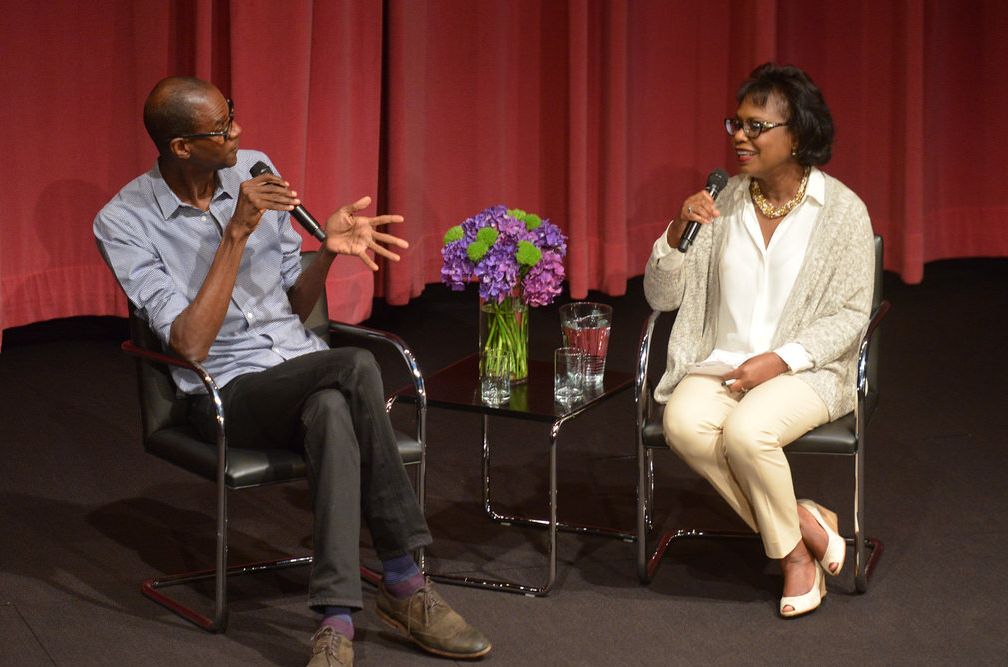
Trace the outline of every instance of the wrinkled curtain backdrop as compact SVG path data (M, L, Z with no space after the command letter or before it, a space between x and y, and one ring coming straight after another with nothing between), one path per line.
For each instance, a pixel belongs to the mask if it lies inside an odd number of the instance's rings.
M95 249L90 230L94 214L124 183L151 166L156 155L140 122L143 99L157 79L173 73L209 78L235 100L243 146L265 150L318 217L366 193L375 196L379 210L404 213L408 223L397 230L413 244L401 263L383 268L376 278L354 259L340 259L329 281L332 314L355 322L367 316L373 294L400 305L439 279L441 237L446 228L494 202L519 206L551 218L570 234L569 284L575 299L594 288L616 296L642 268L652 243L685 195L701 187L710 168L734 165L720 119L734 111L734 88L754 66L768 60L797 64L812 75L830 102L838 129L833 161L826 168L861 195L887 245L887 266L911 283L922 280L924 262L941 258L1008 255L1003 116L1008 104L1008 6L998 1L894 1L486 0L116 0L4 2L0 42L6 160L0 224L0 330L45 319L86 314L124 314L125 301Z

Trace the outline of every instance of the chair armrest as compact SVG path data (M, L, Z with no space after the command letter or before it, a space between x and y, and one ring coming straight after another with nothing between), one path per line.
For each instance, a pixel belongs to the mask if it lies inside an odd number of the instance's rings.
M126 353L136 358L147 361L190 370L196 374L210 395L214 409L216 420L219 474L222 478L227 468L227 447L225 431L225 416L220 392L215 380L201 364L184 359L175 355L155 351L141 347L130 340L126 340L121 345L121 349Z
M638 424L642 428L650 416L650 410L651 402L649 398L648 372L654 328L658 320L666 311L653 310L642 327L638 348L635 381L635 399L637 407ZM670 311L672 315L676 311Z
M417 398L418 406L426 410L426 396L424 379L414 354L402 338L392 333L358 325L353 325L335 321L329 321L329 332L338 336L375 341L391 346L399 355L406 366L413 383Z
M121 349L126 353L132 356L154 362L189 370L195 373L207 389L209 394L219 399L219 390L214 379L204 367L197 362L192 362L177 356L150 350L139 346L130 340L121 343Z

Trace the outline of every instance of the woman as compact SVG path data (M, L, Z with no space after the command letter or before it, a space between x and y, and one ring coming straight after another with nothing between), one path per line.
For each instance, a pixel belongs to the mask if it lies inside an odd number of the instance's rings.
M829 161L833 136L832 117L818 88L800 69L766 64L757 68L738 90L736 115L724 122L734 146L738 171L715 200L704 190L689 196L654 248L645 271L645 295L655 310L679 310L669 340L667 367L654 393L657 401L664 404L663 424L666 441L694 470L703 476L762 539L767 556L779 561L785 582L779 612L787 618L817 609L825 592L825 575L838 575L844 563L846 545L837 532L836 515L811 501L797 501L783 448L809 430L852 411L857 344L868 322L873 285L873 235L865 206L852 191L817 168ZM692 247L684 254L674 250L689 220L702 223Z

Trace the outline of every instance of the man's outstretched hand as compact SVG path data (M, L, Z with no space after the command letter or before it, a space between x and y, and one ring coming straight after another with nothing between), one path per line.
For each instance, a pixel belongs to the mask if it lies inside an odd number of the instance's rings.
M371 198L366 196L351 204L341 207L328 218L325 226L326 236L325 249L334 254L355 255L373 271L377 271L379 267L368 253L369 250L392 261L400 261L400 256L384 246L393 246L404 249L409 247L408 241L390 234L378 231L377 227L387 224L405 222L401 215L384 215L373 217L362 216L357 213L371 205Z

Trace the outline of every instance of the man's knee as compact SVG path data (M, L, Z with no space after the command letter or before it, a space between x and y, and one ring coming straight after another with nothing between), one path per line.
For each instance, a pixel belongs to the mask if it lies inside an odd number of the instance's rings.
M346 399L340 391L332 389L318 391L310 395L305 401L301 411L302 420L306 427L319 420L336 419L342 421L349 421L350 415Z
M328 389L313 393L304 403L301 415L305 436L305 447L310 459L319 459L322 451L336 449L347 453L351 458L348 463L359 461L359 454L351 412L345 396L338 390Z
M342 348L345 354L342 361L350 371L355 381L355 384L377 382L379 387L381 386L381 375L380 368L373 354L368 350L360 348L349 347L347 348Z

